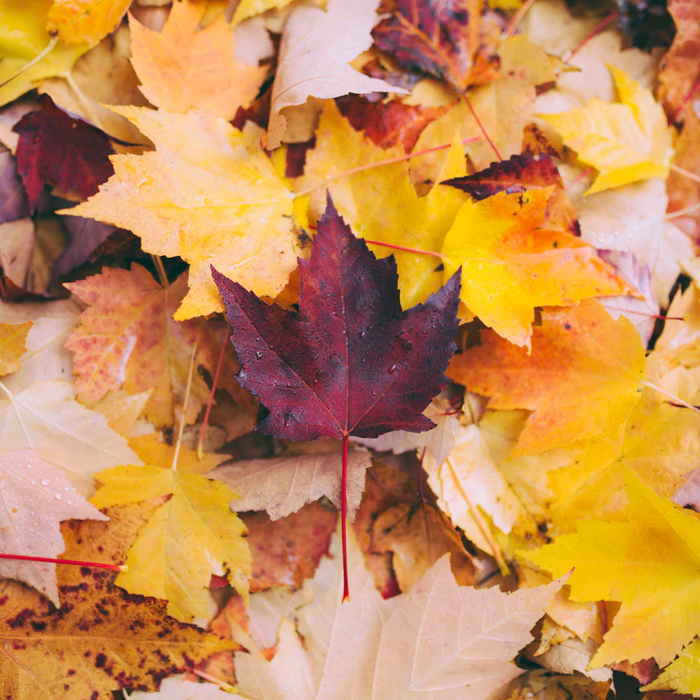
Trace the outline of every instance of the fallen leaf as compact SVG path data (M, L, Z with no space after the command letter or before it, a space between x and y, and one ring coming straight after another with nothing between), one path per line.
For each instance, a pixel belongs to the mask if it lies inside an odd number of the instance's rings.
M30 700L40 697L113 699L113 691L123 688L156 689L160 680L166 676L183 671L192 664L216 652L237 647L234 643L192 626L176 622L167 615L163 603L138 596L128 595L113 585L115 574L102 570L63 566L58 569L58 586L62 607L57 609L35 591L13 582L4 582L2 588L3 605L0 609L0 636L4 651L0 661L0 691L4 696L20 700ZM108 510L109 523L71 522L63 527L67 557L121 563L128 544L145 522L147 515L142 507L129 507Z
M250 551L245 539L246 527L227 505L237 496L224 485L200 475L172 469L170 463L156 466L123 466L101 471L94 476L103 485L92 499L93 504L100 508L166 497L166 501L157 507L137 536L126 557L128 570L119 574L114 583L130 592L168 600L168 615L183 621L210 618L208 585L212 574L223 575L242 595L247 596L250 573Z
M0 452L0 480L3 496L0 512L0 544L3 552L30 556L55 558L64 551L64 544L59 525L62 520L108 520L105 516L84 500L67 481L63 472L45 460L35 450L13 450ZM60 606L56 577L56 564L3 559L0 563L0 575L27 583L48 597L56 607Z
M674 224L690 236L696 241L700 239L700 181L696 178L688 177L688 173L697 174L700 170L700 116L692 110L688 110L685 115L685 120L680 136L675 144L675 154L670 175L667 182L668 204L668 211L673 214L682 210L688 212L673 217ZM686 172L678 172L673 166L680 168Z
M0 190L3 194L3 200L0 204L0 224L29 216L29 207L26 194L17 170L16 160L10 151L4 148L0 148Z
M94 405L93 409L107 418L109 427L123 437L128 439L132 434L138 420L142 414L153 392L153 388L139 394L129 395L124 389L110 392Z
M516 76L537 87L556 82L557 78L557 69L560 65L558 61L537 44L533 42L524 34L518 34L504 39L498 47L498 54L500 61L500 74L507 76Z
M21 359L26 352L26 338L33 324L30 320L19 324L0 323L0 376L12 373L18 370L21 365Z
M205 452L200 455L195 451L182 445L179 449L160 440L157 434L148 434L129 438L129 446L145 464L155 465L164 469L171 469L177 453L177 470L182 473L195 474L204 474L211 471L228 459L228 455L214 454Z
M646 179L668 177L672 152L670 132L662 108L655 102L651 93L633 80L622 70L610 65L610 70L614 80L620 102L612 104L591 98L586 107L576 108L561 114L545 114L541 117L562 135L565 144L576 152L580 161L597 169L599 173L595 181L585 194L591 194Z
M118 230L113 227L93 220L70 216L61 216L60 220L68 239L65 249L57 260L52 272L52 277L54 281L67 275L87 261L93 252L97 249L113 234Z
M576 237L563 231L541 229L549 194L548 189L536 189L525 192L509 194L504 191L478 202L468 201L463 204L445 237L442 247L445 278L461 267L464 277L460 298L471 312L477 315L483 323L512 343L529 348L536 306L569 305L594 296L607 296L634 292L617 275L612 267L599 258L596 251Z
M112 157L115 173L88 202L60 213L94 218L130 230L141 237L144 250L157 255L182 256L190 265L188 282L191 288L174 318L179 321L224 310L209 271L211 264L261 295L273 297L283 289L294 266L296 249L291 217L293 208L292 195L277 175L271 163L259 148L260 133L250 124L242 133L218 118L194 111L185 116L138 108L124 107L113 109L129 119L156 143L157 151L139 155L120 155Z
M3 22L0 32L0 42L2 46L0 69L0 106L5 105L31 90L44 79L55 76L68 76L74 63L89 47L85 45L66 45L59 42L45 55L39 58L53 40L47 28L47 17L54 0L37 0L31 4L12 4L11 11Z
M27 194L31 211L35 213L38 200L48 182L67 192L74 189L81 197L86 198L96 193L100 185L115 172L108 157L113 151L108 139L102 132L79 119L74 119L56 107L48 96L39 96L40 109L24 116L12 129L20 135L17 150L17 166Z
M697 638L682 650L678 657L667 667L663 671L657 679L642 688L643 691L662 690L667 690L690 694L694 697L700 696L700 639Z
M269 151L278 147L286 129L287 118L280 112L286 107L304 104L310 96L327 99L351 93L364 94L374 92L406 93L404 89L395 87L382 80L371 78L354 70L349 63L372 44L370 31L377 20L376 10L379 0L357 0L350 6L340 0L328 0L326 11L312 5L300 5L292 10L285 25L280 46L276 74L272 89L272 97L266 147Z
M4 450L34 449L39 452L43 460L64 470L68 479L82 497L89 496L93 491L93 475L101 470L125 463L138 464L139 460L122 437L108 427L106 418L74 401L74 388L68 381L37 381L20 393L15 394L0 382L4 397L0 399L0 440Z
M185 675L177 675L164 679L160 685L160 691L149 693L138 691L129 694L130 700L246 700L241 696L222 689L213 683L200 683L187 680ZM589 700L586 698L576 698L573 700ZM597 700L595 697L590 700Z
M663 668L700 631L693 610L697 609L697 578L695 574L700 548L700 523L696 514L683 510L658 495L627 469L625 483L629 503L626 509L626 522L583 521L578 523L576 534L558 536L554 543L522 555L527 560L557 576L574 569L569 580L572 601L616 600L622 605L591 664L593 668L624 660L632 662L653 657Z
M232 19L232 25L237 25L244 20L259 14L265 13L270 10L279 10L283 9L290 4L293 0L241 0L237 7Z
M341 508L341 474L342 457L340 451L334 452L275 458L236 461L217 468L210 476L223 482L240 496L230 504L232 509L237 512L265 510L273 521L297 511L305 505L326 496L337 508ZM372 463L370 452L353 450L348 453L348 482L347 501L349 520L353 520L364 491L365 473Z
M503 409L525 408L534 412L528 419L513 455L521 455L540 452L600 434L609 435L625 420L638 400L645 376L644 348L635 327L624 317L615 321L595 301L587 301L577 307L543 310L541 325L533 329L531 354L507 342L490 330L481 332L482 345L454 357L448 372L450 377L468 387L470 391L491 397L488 407Z
M132 0L116 0L112 2L104 2L100 0L54 0L47 15L47 30L51 36L56 36L66 44L85 44L89 47L96 45L108 34L115 30L124 16Z
M417 503L396 505L382 512L374 522L372 533L372 551L379 553L386 551L392 552L392 564L401 592L406 593L444 555L449 553L451 569L457 583L461 586L472 586L475 581L475 565L466 551L459 535L449 519L433 504L421 502Z
M75 296L88 305L65 344L75 355L76 391L79 401L92 408L109 391L124 387L130 395L154 389L146 408L146 417L158 427L171 426L179 419L194 345L198 344L197 364L213 374L223 339L222 331L203 319L196 319L178 323L172 319L187 290L186 272L168 287L162 287L143 266L133 264L131 270L104 268L102 273L65 285ZM210 391L202 377L195 374L190 389L190 397L185 422L191 423L195 421L202 405L207 401Z
M240 517L248 529L248 541L252 557L252 573L250 583L250 592L255 593L282 586L301 587L305 579L313 577L323 555L327 553L331 536L335 530L337 522L337 510L314 501L294 513L274 521L265 513L242 513Z
M510 694L507 700L607 700L611 685L610 681L600 682L591 681L577 676L552 675L541 669L536 669L521 676L513 682L509 690Z
M130 16L132 64L142 84L140 90L152 104L167 112L185 114L193 107L229 121L233 119L240 106L247 107L255 98L268 70L238 62L234 58L232 33L222 14L203 29L197 31L205 8L203 4L185 1L174 3L162 32L154 32Z
M671 47L662 60L658 76L657 94L669 115L676 114L700 75L696 58L700 49L700 8L691 0L669 0L668 9L676 26L676 32ZM690 116L694 109L686 107L680 115L686 118Z
M386 5L392 14L377 25L372 32L376 47L391 54L401 68L411 71L417 71L445 81L458 92L462 92L471 84L488 82L497 76L489 53L495 48L489 45L482 35L481 16L483 5L482 0L450 0L446 2L407 0L394 0Z
M458 586L451 573L448 557L444 556L403 596L384 602L374 588L372 576L364 569L360 549L352 536L349 540L353 599L341 605L342 575L332 559L324 559L313 580L304 584L313 594L312 602L298 611L298 627L306 642L303 647L290 622L283 621L275 657L269 663L259 653L235 654L236 673L240 690L249 697L281 700L291 693L301 699L335 695L351 687L358 697L390 699L400 697L407 692L439 693L446 698L464 697L464 688L468 686L470 700L484 700L521 672L511 661L519 649L531 639L530 630L561 583L535 589L527 589L508 595L495 588L480 590ZM340 542L336 535L331 544L331 556L339 556Z

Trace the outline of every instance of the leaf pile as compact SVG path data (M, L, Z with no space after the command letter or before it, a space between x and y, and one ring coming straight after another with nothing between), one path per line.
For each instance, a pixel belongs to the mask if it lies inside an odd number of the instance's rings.
M700 5L694 0L583 3L560 0L242 0L226 3L185 0L40 0L1 6L0 55L0 695L15 700L405 698L492 700L602 700L700 697L700 268L695 247L700 241Z

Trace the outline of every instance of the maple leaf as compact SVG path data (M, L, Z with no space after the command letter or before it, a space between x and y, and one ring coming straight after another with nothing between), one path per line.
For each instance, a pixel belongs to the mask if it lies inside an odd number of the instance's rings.
M121 107L113 110L128 118L155 143L157 150L141 155L119 155L112 158L116 173L88 201L62 213L101 220L132 231L142 239L143 250L157 255L180 256L191 265L188 280L190 290L174 318L179 321L224 310L209 271L212 264L261 295L274 296L282 290L295 264L295 240L292 221L293 197L259 147L259 131L250 123L242 133L219 118L195 111L182 116L141 108Z
M283 9L290 4L293 0L242 0L237 6L231 22L234 26L247 19L255 15L261 14L273 9Z
M0 544L2 551L31 556L55 558L64 550L64 543L60 533L59 524L63 520L76 519L108 520L107 518L80 497L66 479L62 471L40 457L38 452L31 450L13 450L0 453L0 481L3 497L0 513ZM21 561L3 560L0 564L0 576L23 581L43 593L58 607L59 601L54 564Z
M511 693L506 700L559 700L565 698L569 700L606 700L610 691L611 681L605 681L596 682L577 676L569 676L563 675L553 676L543 669L536 669L515 680L509 689Z
M347 505L347 436L374 437L397 428L418 432L434 426L421 412L444 385L443 371L454 348L452 338L458 322L455 315L459 285L459 273L423 304L401 312L398 293L396 266L394 259L376 260L363 241L356 239L335 209L329 196L327 211L319 221L310 261L299 260L300 290L300 316L277 305L269 306L250 292L213 269L214 279L220 288L233 334L232 339L242 366L237 379L274 411L259 424L259 430L275 436L300 440L328 436L343 437L342 512L345 517Z
M393 16L382 20L372 31L376 46L381 50L391 53L402 68L421 72L447 82L458 92L463 92L470 84L487 82L495 78L495 72L490 62L489 47L481 35L481 16L483 4L480 0L450 0L446 2L407 0L395 0L389 4Z
M524 408L533 411L520 437L514 455L539 452L600 434L610 434L625 420L638 400L645 375L644 349L633 325L624 317L615 321L595 301L586 301L578 307L543 310L542 324L533 330L531 354L507 342L491 331L481 332L482 345L455 357L449 368L449 376L477 393L491 397L489 407L504 409Z
M538 189L518 194L502 192L479 202L467 201L460 209L442 244L445 277L461 267L465 275L460 297L469 309L487 325L513 344L530 347L535 308L548 305L569 305L589 297L635 293L632 289L617 276L613 268L599 258L595 250L571 234L561 231L539 229L544 217L549 190Z
M197 464L196 454L184 448L156 450L146 447L150 451L143 455L153 458L154 465L140 466L121 466L99 472L94 477L103 484L91 501L100 508L162 498L168 498L150 516L136 538L127 555L128 570L119 574L115 583L130 592L168 600L168 614L181 620L208 619L210 615L208 587L212 574L224 575L242 595L247 596L250 573L250 551L245 539L246 527L227 505L238 496L223 484L198 474L173 468L179 452L183 452L185 470Z
M30 320L25 322L17 324L4 323L0 322L0 369L0 376L12 373L19 369L21 365L20 360L26 351L26 338L33 324Z
M700 235L700 181L695 178L688 177L688 173L696 173L700 171L700 117L691 110L686 113L682 130L678 139L675 143L675 154L672 165L672 169L667 182L668 199L668 211L675 214L674 223L696 241ZM681 211L680 215L675 213Z
M66 216L59 218L68 238L67 245L57 260L52 272L52 282L66 276L75 269L87 261L91 256L110 236L116 232L116 228L96 221L79 217L70 217Z
M24 700L39 698L94 698L98 700L112 700L114 690L125 688L156 689L161 678L178 672L216 652L236 648L235 644L193 626L176 622L166 614L165 603L125 593L113 585L114 573L102 570L64 566L58 568L58 585L62 606L57 609L37 593L17 583L5 582L1 588L3 604L0 608L0 639L4 652L0 658L0 691L3 696ZM109 523L72 522L63 526L67 557L106 560L121 563L128 544L146 521L149 509L138 505L108 510Z
M89 47L85 45L66 45L59 42L50 51L46 52L47 47L51 44L52 38L47 28L47 17L54 0L38 0L30 5L13 3L10 10L9 3L4 5L6 11L0 34L1 49L0 54L0 105L6 105L35 87L37 83L47 77L69 75L73 64Z
M147 693L139 691L129 694L130 700L246 700L240 695L229 692L212 683L200 683L187 680L184 674L167 678L162 681L159 692ZM598 700L596 697L591 700ZM585 698L581 700L589 700Z
M586 107L577 108L562 114L545 114L541 117L562 135L565 144L576 152L580 161L597 169L599 173L595 181L585 194L591 194L615 187L650 178L667 178L672 152L670 134L664 113L651 94L619 68L609 65L621 103L609 104L592 98Z
M118 26L125 14L130 4L130 0L116 0L108 3L101 0L54 0L47 14L47 30L52 36L56 36L66 44L86 44L90 47L95 45Z
M96 193L100 185L110 177L114 171L108 157L113 153L109 140L102 132L79 119L72 118L56 107L48 96L39 96L40 109L24 116L12 129L20 135L17 150L17 166L27 194L32 212L36 211L38 201L46 183L50 182L64 191L76 190L84 199Z
M192 108L209 112L228 121L232 120L240 106L247 107L256 96L268 69L236 62L232 48L232 33L223 16L219 16L216 20L200 31L196 31L201 21L205 6L185 1L174 3L167 21L161 32L153 31L130 16L132 64L142 84L139 88L152 104L167 112L186 113Z
M508 160L492 163L490 167L472 175L441 181L442 185L449 185L468 193L474 200L480 201L501 192L510 194L536 189L549 188L550 192L542 224L543 228L561 229L575 235L580 234L576 211L568 199L561 176L551 157L545 154L541 154L535 157L521 155L512 155Z
M579 601L613 600L622 604L591 664L596 667L624 660L633 662L652 657L663 667L700 631L697 621L698 582L696 572L700 554L700 522L697 515L679 508L671 502L660 497L629 470L625 470L625 485L629 503L626 508L626 522L583 521L578 523L576 533L559 536L553 544L522 554L525 559L556 576L575 568L570 578L571 600Z
M323 452L325 453L265 459L241 460L220 467L209 475L221 481L241 496L231 504L232 509L238 512L266 510L273 521L297 511L303 506L325 496L337 507L341 508L341 452ZM348 514L351 522L361 501L365 480L365 472L371 465L371 455L364 451L350 451L348 455Z
M65 470L69 480L82 496L90 495L93 488L92 474L100 470L124 463L139 463L138 458L128 447L124 439L108 427L106 417L84 407L74 399L74 389L68 381L55 380L36 382L20 393L15 394L0 382L5 398L0 399L0 441L4 450L29 449L38 450L44 460Z
M91 408L111 390L117 390L123 385L131 395L154 388L146 407L146 417L158 427L173 425L179 415L177 407L182 405L193 347L198 342L197 363L213 374L223 337L222 330L204 319L195 319L179 323L173 320L173 314L178 308L187 290L187 274L183 273L175 282L167 287L161 286L144 267L133 263L131 270L104 268L103 272L65 286L89 307L81 314L78 324L66 341L65 347L75 353L76 392L79 400ZM201 376L195 374L190 389L190 398L185 422L193 423L210 390Z
M399 148L382 149L360 132L355 131L333 103L327 103L321 116L316 134L316 147L307 154L304 176L298 180L295 189L309 192L309 205L311 220L320 217L325 207L325 189L329 192L339 212L358 235L369 240L430 252L437 252L459 208L466 199L465 195L447 188L434 188L424 197L418 197L410 181L407 161L389 162L403 154ZM402 306L406 308L425 301L429 295L437 291L443 282L443 274L436 270L440 262L435 256L407 252L374 245L371 250L378 256L394 255L397 262ZM455 142L450 149L440 178L445 179L466 174L466 167L461 144ZM385 163L380 167L371 167L375 164Z
M160 441L158 434L154 433L129 438L129 445L143 462L145 464L156 465L165 468L171 467L176 454L176 447ZM182 445L177 452L177 471L192 474L203 474L211 471L227 460L230 456L204 452L200 454Z
M377 19L376 10L379 0L356 0L351 6L341 0L329 0L326 11L314 6L300 5L291 12L285 26L280 46L276 74L272 89L270 113L266 147L271 150L279 146L286 129L287 118L280 112L286 107L304 104L310 96L328 99L351 93L392 92L403 93L407 92L382 80L371 78L356 71L347 64L372 45L371 29Z
M3 223L25 217L29 215L29 208L25 191L18 173L15 159L9 151L0 149L0 187L3 193L3 200L0 206L0 223Z
M237 685L246 696L276 700L294 696L301 699L334 696L350 688L357 697L390 699L401 697L408 692L437 693L446 698L462 698L467 687L470 700L484 700L521 672L510 660L531 639L530 630L561 583L505 594L494 588L482 590L458 586L451 573L448 557L444 556L404 595L384 602L375 589L371 575L365 570L360 549L352 536L349 541L351 570L354 594L352 602L340 604L341 577L332 559L324 559L313 580L304 585L312 594L312 602L297 611L298 626L305 642L303 647L290 622L283 621L275 657L268 662L258 653L235 653ZM336 536L331 543L331 556L338 556L339 540Z

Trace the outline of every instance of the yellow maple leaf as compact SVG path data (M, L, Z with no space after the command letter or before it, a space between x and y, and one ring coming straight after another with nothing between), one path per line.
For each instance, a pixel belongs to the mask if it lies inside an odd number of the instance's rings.
M261 131L251 123L241 132L222 119L200 112L179 115L143 108L111 108L131 121L156 144L156 150L142 155L119 155L111 157L116 172L92 198L69 210L70 214L105 221L132 231L141 238L144 251L159 255L180 256L190 264L188 293L174 317L177 321L224 310L219 294L211 277L210 265L260 296L276 296L286 285L290 273L296 266L296 239L293 229L293 195L282 182L259 145Z
M47 30L52 36L56 35L63 42L67 44L83 44L89 47L95 46L118 26L132 1L130 0L111 0L106 2L102 0L54 0L47 17Z
M653 657L663 668L700 630L700 579L697 573L700 566L700 520L697 514L683 510L670 501L660 497L629 470L625 470L625 484L629 503L626 509L627 522L607 522L592 520L578 522L577 533L559 536L554 543L522 555L525 559L558 577L573 569L569 584L573 601L619 601L622 605L591 664L593 668L624 660L631 662Z
M373 164L403 156L401 147L382 149L350 125L330 100L324 107L316 134L316 146L307 156L304 176L298 179L295 189L309 191L310 218L315 221L325 210L327 189L336 207L358 237L425 251L437 254L443 239L459 208L468 197L454 188L435 187L424 197L418 197L410 179L406 160L372 168ZM378 258L394 254L397 261L402 305L406 308L422 302L442 285L443 277L437 269L441 263L439 256L414 254L380 246L370 246ZM466 175L466 164L461 144L457 140L450 149L441 174L442 180Z
M235 26L244 20L259 14L265 13L270 10L278 9L282 9L290 4L293 0L243 0L237 5L231 24Z
M12 373L19 369L21 365L20 359L26 351L26 338L33 324L31 320L20 324L0 323L0 376Z
M565 113L539 115L561 134L565 144L576 152L580 161L597 169L599 173L586 195L646 179L667 177L673 150L671 146L671 133L662 107L656 103L651 93L617 67L608 65L621 102L611 104L595 98L590 100L587 106L573 109Z
M130 16L132 64L142 84L139 89L153 105L171 113L185 113L194 107L231 121L240 106L247 106L254 99L267 72L267 68L243 64L235 61L232 47L233 35L222 15L204 29L196 32L206 5L189 2L175 2L167 21L161 32L153 31Z
M462 267L461 299L484 323L513 344L529 347L535 308L541 306L573 305L585 298L632 293L632 289L618 277L614 269L599 257L595 249L567 232L540 230L551 189L545 188L519 193L500 192L479 202L468 201L462 206L444 239L442 247L445 280Z
M645 353L638 334L632 323L622 316L615 321L596 301L588 300L578 307L544 309L541 325L534 329L531 354L501 338L492 331L482 331L482 344L453 357L447 375L473 392L491 397L489 407L509 410L519 408L534 411L528 419L513 455L536 453L602 434L610 435L627 417L639 398L645 375Z
M238 496L222 483L197 474L171 468L172 449L159 451L147 444L145 448L151 457L164 460L156 466L122 466L100 472L94 477L103 484L91 502L99 508L132 503L160 497L170 497L153 512L135 540L127 555L128 571L119 574L115 582L130 592L168 600L168 613L179 620L208 619L210 614L208 588L212 574L224 575L242 596L247 597L251 566L251 554L245 536L247 528L227 505ZM195 460L194 452L185 451L185 468Z
M129 439L129 446L145 464L159 465L165 468L173 464L176 448L160 441L157 434L147 434ZM196 451L187 448L181 445L178 454L177 468L180 473L203 474L209 472L224 462L230 459L229 455L224 454L204 453L200 459Z
M696 638L693 642L682 651L677 659L664 669L661 675L652 682L640 689L644 691L661 690L676 691L683 694L689 694L695 697L700 697L700 639Z
M8 103L37 86L44 79L50 77L68 77L76 60L89 49L87 45L66 45L60 42L50 48L52 38L46 28L47 15L53 0L36 0L30 3L20 2L13 0L0 0L0 69L0 106Z

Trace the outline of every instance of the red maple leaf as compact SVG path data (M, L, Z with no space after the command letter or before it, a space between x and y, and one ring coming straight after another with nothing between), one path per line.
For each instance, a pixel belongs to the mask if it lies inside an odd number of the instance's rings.
M256 395L271 412L257 428L274 437L305 440L329 435L343 438L342 516L344 566L346 561L345 542L346 512L347 436L374 437L397 429L420 433L435 426L422 412L448 381L443 372L456 348L453 340L458 321L456 317L460 286L459 272L424 304L401 311L396 264L393 257L377 260L364 241L357 239L329 201L325 214L319 221L311 259L299 261L300 292L298 313L267 303L212 268L213 277L219 288L233 332L232 340L242 368L237 376L240 383ZM344 597L348 596L347 569L345 565Z
M45 184L50 182L64 191L76 190L84 199L96 193L100 187L114 172L109 156L113 151L109 139L103 132L80 119L73 118L55 106L48 96L44 95L39 98L40 109L29 112L12 128L19 136L16 154L18 172L22 179L29 201L30 209L34 211Z

